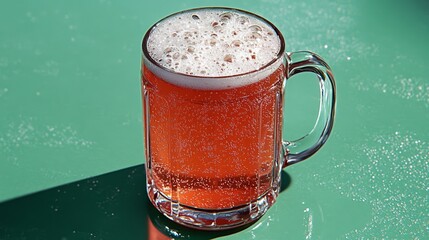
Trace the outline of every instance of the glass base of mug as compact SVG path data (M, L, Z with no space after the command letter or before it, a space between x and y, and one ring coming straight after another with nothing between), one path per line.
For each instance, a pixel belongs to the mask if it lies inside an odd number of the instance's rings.
M224 230L239 227L254 222L264 215L267 210L275 201L279 193L279 189L272 189L251 203L228 209L210 210L198 209L174 202L157 190L155 186L148 184L147 189L149 198L154 206L164 215L171 220L187 227L203 230Z

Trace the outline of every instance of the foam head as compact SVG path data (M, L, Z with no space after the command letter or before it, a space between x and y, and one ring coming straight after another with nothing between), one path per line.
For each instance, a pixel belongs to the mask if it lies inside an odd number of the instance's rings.
M255 16L240 11L228 9L209 8L205 9L197 9L184 12L167 17L152 28L147 39L146 46L149 56L156 64L148 63L147 66L156 71L156 65L161 66L173 72L180 73L182 77L189 76L199 76L203 79L207 78L234 76L252 72L261 69L278 58L281 46L281 41L277 33L270 24ZM247 77L245 83L236 78L234 82L230 81L224 86L224 81L215 81L211 79L211 87L204 83L205 81L191 80L195 83L184 84L187 80L165 76L165 80L181 85L192 85L189 87L204 88L201 84L209 88L221 88L231 86L248 84L257 80ZM277 63L273 68L278 67L281 61ZM158 75L166 75L162 73L153 72Z

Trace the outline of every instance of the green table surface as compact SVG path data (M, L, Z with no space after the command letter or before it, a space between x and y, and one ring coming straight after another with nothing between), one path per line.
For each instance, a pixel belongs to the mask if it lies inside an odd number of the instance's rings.
M314 0L302 1L271 0L255 1L109 1L19 1L5 0L0 3L0 239L161 239L165 238L196 239L429 239L429 206L428 202L429 176L429 82L427 75L429 47L429 1ZM337 116L333 133L324 147L308 161L286 168L282 175L283 188L275 205L256 223L239 229L216 232L202 232L181 227L166 219L150 206L146 196L145 185L140 84L141 39L146 30L160 18L179 10L212 5L235 7L251 11L266 17L282 31L286 39L288 51L311 50L320 54L331 66L336 77L338 95ZM309 74L301 74L287 82L284 138L293 139L305 135L315 121L318 105L317 81Z

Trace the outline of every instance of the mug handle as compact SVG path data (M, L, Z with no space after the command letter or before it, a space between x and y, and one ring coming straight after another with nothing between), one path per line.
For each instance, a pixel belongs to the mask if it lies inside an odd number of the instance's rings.
M297 52L287 53L286 58L289 63L286 72L286 79L288 79L294 75L304 72L312 72L318 77L320 90L320 102L318 116L315 124L313 128L309 133L295 141L282 141L284 158L283 168L290 165L303 161L318 151L324 144L330 135L334 122L336 103L336 88L333 74L329 66L321 57L314 53L307 51L299 51Z

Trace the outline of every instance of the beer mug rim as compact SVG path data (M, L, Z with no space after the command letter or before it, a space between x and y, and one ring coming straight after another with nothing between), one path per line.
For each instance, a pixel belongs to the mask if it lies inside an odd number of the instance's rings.
M237 79L248 78L254 75L258 75L259 79L264 79L260 75L267 76L274 71L273 67L278 67L283 61L285 49L285 40L279 29L272 23L266 19L258 15L251 12L239 9L226 7L202 7L200 8L195 8L177 12L167 16L158 21L148 29L143 38L142 44L143 58L143 62L148 68L157 70L156 72L167 78L171 77L176 78L178 77L184 80L184 85L187 86L186 81L192 82L197 80L207 79L212 81L216 79L220 81L227 81L234 77L234 82ZM242 73L222 76L209 76L191 75L174 71L161 65L150 56L147 46L148 40L151 33L155 28L165 20L176 15L197 11L201 11L202 10L220 10L237 12L256 18L265 23L273 30L279 39L280 47L276 57L258 69ZM204 87L211 88L209 84ZM267 72L266 74L262 74L263 72ZM215 88L217 87L213 86L211 87Z

